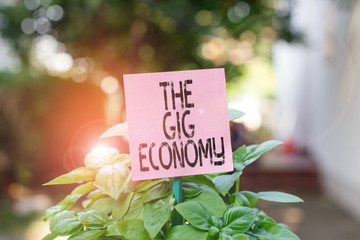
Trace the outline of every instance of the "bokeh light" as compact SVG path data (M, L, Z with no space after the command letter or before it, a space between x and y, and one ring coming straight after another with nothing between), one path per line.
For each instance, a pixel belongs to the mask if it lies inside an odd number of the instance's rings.
M72 68L73 64L73 59L71 55L65 52L65 48L63 44L59 43L53 36L49 35L44 35L35 39L34 44L34 53L33 57L38 67L44 69L51 75L57 76L67 72Z
M147 62L151 61L154 57L155 53L153 48L149 45L145 45L141 47L140 47L138 51L138 56L143 60Z
M239 65L245 63L251 59L254 53L253 45L255 41L249 41L243 37L243 38L239 40L235 38L224 39L219 37L208 36L205 37L201 46L201 56L205 59L210 60L214 64L219 66L224 64L230 62L235 65Z
M34 33L36 29L37 23L37 22L33 20L35 19L29 18L27 18L23 19L21 23L21 27L22 31L26 34L30 34Z
M48 18L54 21L58 21L61 20L64 14L63 8L61 6L55 5L53 5L48 8L46 13Z
M30 10L34 10L39 7L40 3L40 0L24 0L24 4L27 9Z
M241 21L244 18L249 15L250 11L250 7L249 4L243 1L242 1L240 2L239 2L234 6L228 9L227 14L228 17L231 22L237 23Z
M101 89L106 93L110 95L116 93L118 91L119 85L118 81L115 77L111 76L106 76L106 77L102 79L101 84Z

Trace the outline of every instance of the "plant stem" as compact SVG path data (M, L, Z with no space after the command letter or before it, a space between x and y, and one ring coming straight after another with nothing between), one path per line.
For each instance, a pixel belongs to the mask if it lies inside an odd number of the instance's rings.
M236 187L235 192L239 192L240 184L240 178L241 177L237 178L236 183Z
M182 177L174 177L172 180L172 190L174 194L175 199L177 204L181 203L183 201L182 186ZM175 210L175 215L173 221L173 225L181 225L183 220L180 214Z

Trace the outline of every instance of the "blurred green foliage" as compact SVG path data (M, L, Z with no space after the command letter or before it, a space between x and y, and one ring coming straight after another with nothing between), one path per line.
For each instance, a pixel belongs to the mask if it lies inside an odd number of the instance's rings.
M43 73L32 62L31 54L35 39L44 35L52 35L60 42L65 44L66 51L70 53L74 59L80 57L91 57L95 62L96 68L109 72L120 78L125 73L148 71L163 71L187 69L208 68L216 66L221 66L229 69L233 64L229 61L222 61L217 64L201 56L201 45L207 36L215 36L225 39L233 38L238 40L245 31L254 35L256 43L266 40L273 40L280 38L290 41L297 37L289 28L291 1L252 0L242 1L219 0L207 1L202 0L198 1L185 0L179 1L124 1L112 0L102 1L96 0L86 1L24 0L25 4L20 0L13 6L3 5L0 10L4 24L1 30L1 35L8 40L21 61L21 70L15 75L2 73L1 82L26 82L30 79L38 80L44 78ZM49 9L53 6L60 6L64 17L55 21L49 18ZM21 26L26 18L32 19L35 23L34 30L25 35ZM241 66L235 71L230 71L229 74L241 74ZM279 11L274 9L274 2L279 4ZM227 76L230 81L232 76Z
M20 215L16 213L12 210L12 207L10 201L6 199L2 199L0 203L1 218L0 219L0 234L3 233L16 233L18 234L24 231L24 227L29 226L30 223L40 216L39 213L32 212L24 215Z

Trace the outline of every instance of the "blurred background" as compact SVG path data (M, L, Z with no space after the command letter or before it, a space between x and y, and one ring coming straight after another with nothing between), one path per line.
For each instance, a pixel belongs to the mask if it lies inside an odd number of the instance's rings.
M356 0L248 0L166 1L144 0L126 1L110 0L72 1L50 0L0 0L0 240L39 240L48 233L48 223L42 223L41 216L45 209L64 197L73 186L42 186L42 184L83 164L84 155L103 140L97 140L103 131L114 124L126 121L122 74L132 73L200 69L219 67L225 68L229 106L244 111L246 115L231 125L233 148L272 139L285 141L282 146L266 155L244 173L240 187L251 191L280 190L297 194L304 198L305 203L293 205L260 202L260 206L278 221L288 224L303 240L324 239L359 240L360 214L360 126L360 74L358 66L360 62L360 3ZM122 152L128 152L127 139L115 138L104 142L118 147Z

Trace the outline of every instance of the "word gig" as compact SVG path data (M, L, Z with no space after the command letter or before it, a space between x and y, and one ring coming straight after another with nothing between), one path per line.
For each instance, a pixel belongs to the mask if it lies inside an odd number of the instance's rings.
M207 70L199 70L157 73L134 74L124 75L125 94L129 133L129 142L133 180L139 180L200 174L222 172L233 170L226 97L224 69L209 69Z

